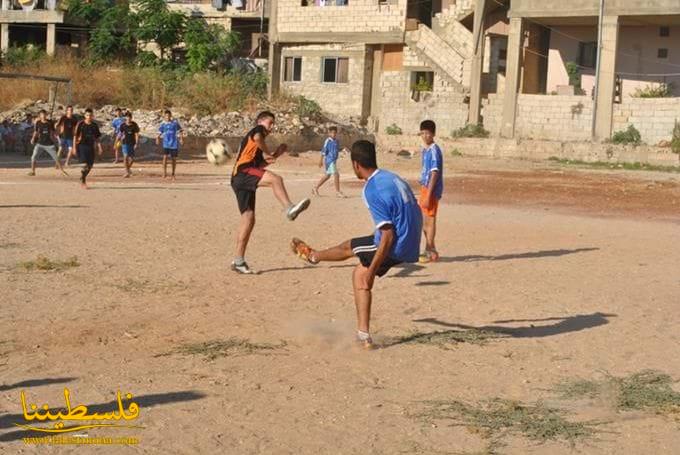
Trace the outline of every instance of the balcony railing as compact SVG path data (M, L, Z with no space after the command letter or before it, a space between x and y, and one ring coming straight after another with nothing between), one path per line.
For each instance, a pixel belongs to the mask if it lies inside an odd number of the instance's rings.
M217 10L223 11L229 8L246 12L257 12L262 10L263 0L166 0L167 3L171 3L176 5L180 5L184 4L189 5L210 5Z

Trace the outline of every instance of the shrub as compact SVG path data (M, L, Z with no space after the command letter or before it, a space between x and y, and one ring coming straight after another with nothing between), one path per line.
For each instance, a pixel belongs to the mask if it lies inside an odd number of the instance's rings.
M622 130L614 133L611 141L615 144L629 145L634 145L636 146L642 144L640 132L633 125L629 125L629 126L626 130Z
M424 78L420 78L417 83L413 85L412 90L420 92L432 92L433 90L433 86Z
M44 58L45 54L41 48L31 45L25 46L11 46L2 56L2 61L3 65L18 67L26 66L34 63Z
M485 130L482 125L476 124L467 124L466 126L452 132L451 135L454 138L486 138L490 135L489 131Z
M402 133L402 129L394 123L388 126L387 126L385 130L386 134L391 135L401 135Z
M680 123L676 120L672 135L671 146L673 153L680 154Z
M648 85L643 89L637 88L631 96L638 98L664 98L673 96L673 83L663 83L656 86L652 85Z
M321 108L319 104L315 101L307 98L301 95L293 98L293 101L295 105L295 112L299 117L314 118L318 118L321 114Z
M566 66L566 70L569 78L569 84L579 89L581 86L581 72L579 66L574 62L567 62Z

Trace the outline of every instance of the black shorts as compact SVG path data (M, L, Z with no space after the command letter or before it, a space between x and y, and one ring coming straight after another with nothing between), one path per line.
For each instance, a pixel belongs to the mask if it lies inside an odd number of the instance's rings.
M370 266L377 251L378 247L374 241L374 235L355 238L351 240L351 247L353 252L359 259L362 266L366 267ZM401 263L403 261L398 261L388 256L378 268L376 275L380 277L384 276L391 268Z
M176 149L164 148L163 151L164 155L167 155L171 157L172 158L177 158L179 151L180 150Z
M77 147L77 155L80 163L85 163L88 167L92 167L94 163L95 157L95 151L93 146L86 144L79 144Z
M248 169L239 172L231 178L231 185L235 193L240 213L242 214L247 211L255 211L256 194L256 190L264 172L263 170L253 168L252 171Z

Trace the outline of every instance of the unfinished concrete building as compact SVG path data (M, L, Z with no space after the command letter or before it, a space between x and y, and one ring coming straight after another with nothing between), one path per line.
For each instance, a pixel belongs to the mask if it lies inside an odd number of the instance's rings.
M635 125L649 144L669 138L675 118L680 118L679 103L680 81L680 3L676 0L651 0L637 3L624 0L575 0L570 2L541 0L350 0L273 0L270 22L270 52L271 92L297 94L316 100L324 110L337 115L359 117L380 133L393 124L406 133L415 132L421 119L433 118L444 136L467 123L481 123L495 135L559 140L608 139L614 131ZM639 91L665 88L664 98L639 98ZM602 12L602 41L598 41L600 2L605 6ZM595 77L599 46L602 50L600 78ZM654 118L641 113L655 112Z

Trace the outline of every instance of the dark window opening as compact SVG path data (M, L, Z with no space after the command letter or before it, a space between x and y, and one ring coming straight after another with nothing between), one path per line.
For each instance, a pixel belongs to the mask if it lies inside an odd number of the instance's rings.
M660 36L663 37L669 37L670 35L670 28L667 26L664 26L660 27Z
M344 58L326 57L322 59L322 82L327 83L348 83L348 70L349 58Z
M659 48L658 51L658 55L657 55L659 59L667 59L668 57L668 49L666 48Z
M586 42L588 43L580 42L579 45L579 53L578 64L583 67L588 68L595 68L597 59L597 42Z
M302 66L302 57L286 57L284 60L284 82L301 82Z
M416 91L425 92L429 92L433 91L434 81L434 72L426 71L419 71L415 72L411 72L411 89Z

